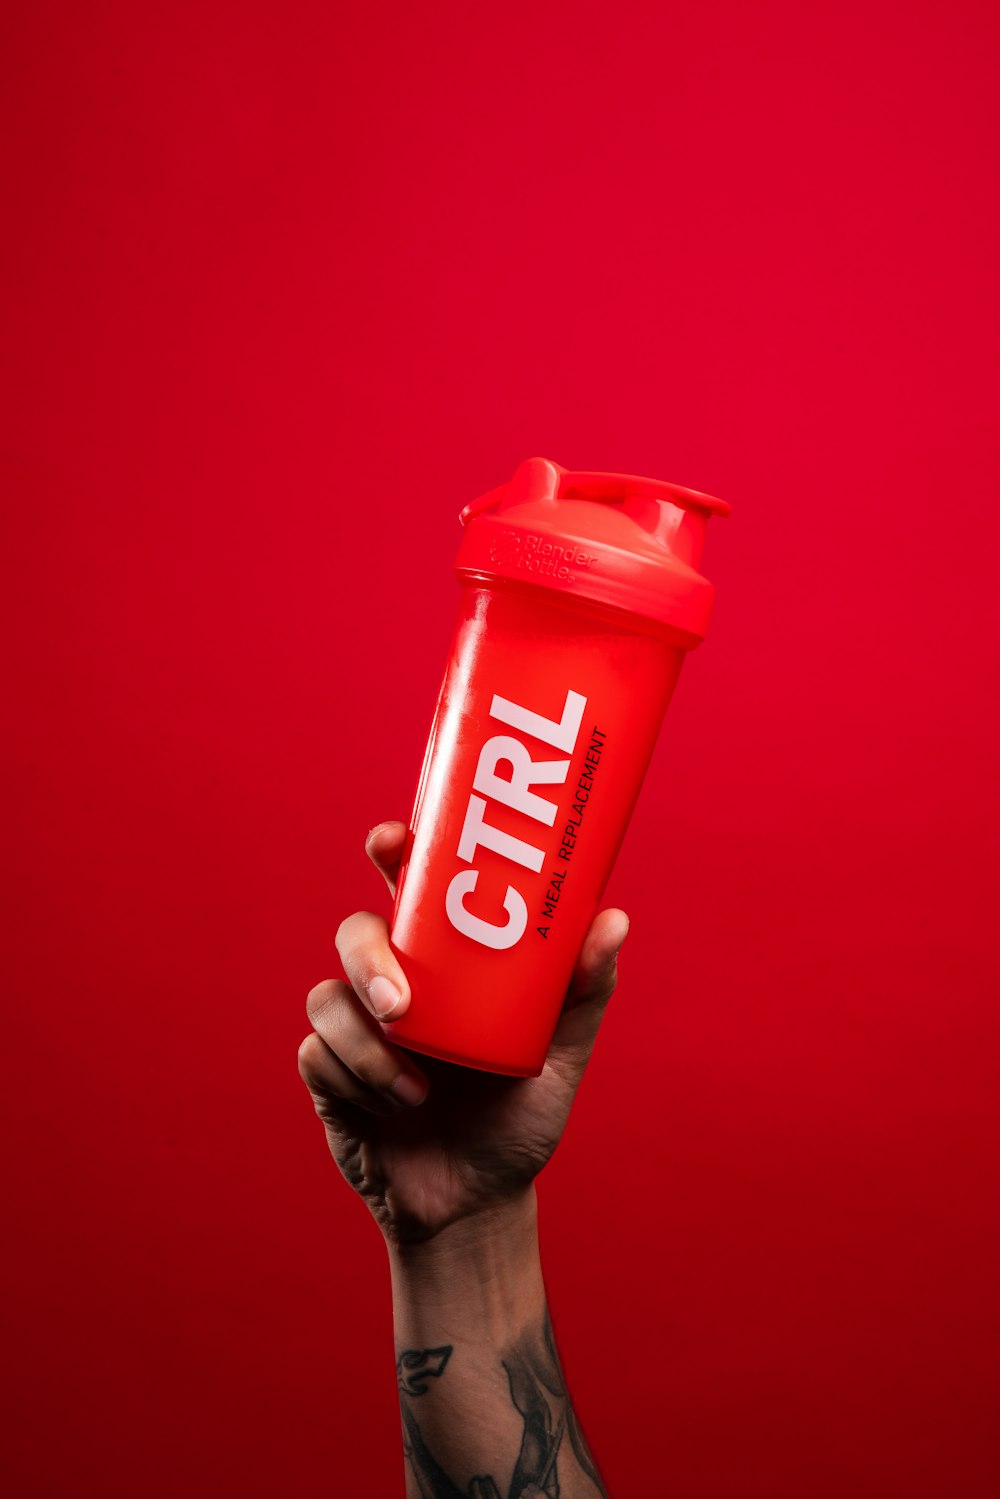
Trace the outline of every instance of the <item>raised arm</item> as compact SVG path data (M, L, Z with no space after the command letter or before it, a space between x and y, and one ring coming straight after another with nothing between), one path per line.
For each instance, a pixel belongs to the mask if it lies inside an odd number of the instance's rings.
M406 1053L388 1042L377 1020L402 1014L410 1000L405 979L390 947L385 920L362 911L341 924L337 943L348 982L327 980L310 992L307 1008L314 1031L300 1047L300 1068L342 1174L367 1203L383 1234L389 1254L408 1499L530 1499L534 1496L589 1499L606 1493L575 1418L549 1322L540 1264L534 1180L558 1143L615 980L617 954L628 927L622 911L601 912L587 936L544 1070L538 1079L501 1078ZM368 853L393 887L405 830L401 823L385 823L368 835Z

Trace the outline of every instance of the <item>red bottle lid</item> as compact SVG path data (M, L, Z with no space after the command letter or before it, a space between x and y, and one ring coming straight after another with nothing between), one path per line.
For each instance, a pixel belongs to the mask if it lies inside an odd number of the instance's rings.
M553 594L592 602L669 629L679 645L692 648L706 636L712 602L713 586L697 571L709 517L729 515L730 507L724 501L661 481L627 475L569 472L546 459L534 458L522 463L510 481L467 505L459 517L466 528L455 565L460 581L501 581L546 589Z

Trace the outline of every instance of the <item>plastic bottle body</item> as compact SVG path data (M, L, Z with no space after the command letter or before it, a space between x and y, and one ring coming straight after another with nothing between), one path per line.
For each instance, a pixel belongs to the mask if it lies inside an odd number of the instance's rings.
M414 1050L494 1072L533 1076L540 1072L582 940L596 911L627 828L685 652L638 621L556 599L542 589L465 585L411 820L390 935L412 989L408 1015L386 1029L393 1039Z

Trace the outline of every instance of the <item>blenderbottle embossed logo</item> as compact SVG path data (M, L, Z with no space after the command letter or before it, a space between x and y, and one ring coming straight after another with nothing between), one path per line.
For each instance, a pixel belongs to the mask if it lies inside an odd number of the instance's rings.
M505 530L492 540L490 544L490 554L491 560L499 565L504 566L517 563L520 555L523 538L519 532L512 530Z
M559 544L533 533L523 533L513 530L505 530L490 541L490 559L500 567L522 569L536 576L543 576L568 585L576 583L578 572L592 569L597 559L593 553L571 543Z

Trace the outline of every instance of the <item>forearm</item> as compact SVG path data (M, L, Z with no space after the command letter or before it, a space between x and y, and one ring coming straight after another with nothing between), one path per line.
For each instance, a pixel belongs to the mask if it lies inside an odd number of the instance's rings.
M487 1218L462 1220L421 1245L390 1248L395 1332L408 1499L507 1499L508 1495L559 1493L561 1499L595 1499L606 1494L575 1419L565 1385L549 1323L539 1255L535 1193L533 1187L516 1203Z

